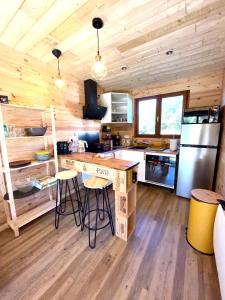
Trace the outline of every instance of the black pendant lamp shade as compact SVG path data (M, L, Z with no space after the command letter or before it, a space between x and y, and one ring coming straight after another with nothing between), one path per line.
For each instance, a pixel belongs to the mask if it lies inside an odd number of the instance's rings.
M64 83L61 77L59 65L59 59L62 54L62 52L58 49L54 49L53 48L52 53L57 59L57 70L58 72L57 77L55 81L55 85L59 88L63 87Z
M62 52L58 49L54 49L53 48L52 53L58 60L59 58L62 54Z
M96 29L101 29L102 28L104 24L102 19L97 17L93 19L92 22L92 26Z

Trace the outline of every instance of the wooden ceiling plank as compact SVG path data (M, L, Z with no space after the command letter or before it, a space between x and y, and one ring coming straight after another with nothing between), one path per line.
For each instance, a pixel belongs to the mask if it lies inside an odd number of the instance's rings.
M30 17L24 12L20 9L19 9L14 17L7 27L4 32L0 37L0 42L1 42L8 46L12 47L16 46L15 45L30 28L34 23L36 21Z
M51 32L68 17L77 9L84 4L88 0L67 1L57 0L47 11L34 25L30 30L16 45L16 49L23 52L26 52L34 46L38 42L45 37Z
M31 18L37 20L53 5L56 0L25 0L22 6L21 5L21 10L25 13Z
M132 48L140 46L143 44L159 38L166 35L174 32L187 26L200 21L201 20L205 18L209 15L214 13L220 9L224 9L225 3L224 1L219 0L212 4L206 6L201 9L192 12L180 19L164 26L153 31L151 31L135 39L129 41L123 44L118 46L118 50L121 52L125 52L130 50Z
M4 1L6 0L0 0L1 13L0 24L0 36L4 31L20 7L24 0L10 0Z

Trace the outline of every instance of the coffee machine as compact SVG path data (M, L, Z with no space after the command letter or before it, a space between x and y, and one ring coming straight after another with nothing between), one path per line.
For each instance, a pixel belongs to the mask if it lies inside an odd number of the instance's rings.
M112 135L113 145L114 146L116 147L121 145L121 137L118 132L116 135Z

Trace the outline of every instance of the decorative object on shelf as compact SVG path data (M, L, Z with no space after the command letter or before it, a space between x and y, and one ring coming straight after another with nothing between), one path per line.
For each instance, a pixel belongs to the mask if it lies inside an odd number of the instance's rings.
M7 124L5 124L3 125L4 131L4 133L5 137L9 137L9 129Z
M41 151L39 151L35 152L35 156L38 161L45 161L50 160L51 156L50 152L45 150Z
M33 179L30 177L26 178L20 178L15 181L14 184L16 188L19 192L24 193L30 192L33 188Z
M33 188L28 192L25 193L18 190L13 191L13 195L14 199L21 199L32 195L40 191L41 190L35 187L31 187ZM8 201L9 200L9 196L7 192L4 196L4 200Z
M0 95L0 103L7 104L9 103L8 96L2 95Z
M58 49L54 49L53 48L52 53L57 59L58 67L57 72L58 70L57 77L55 80L55 83L56 87L61 88L64 86L64 81L62 80L59 66L59 59L62 54L62 52Z
M92 25L96 30L97 28L97 54L95 58L95 62L92 68L92 73L94 78L100 79L106 76L107 72L106 66L104 64L102 60L102 58L100 54L99 47L99 37L98 30L102 28L104 24L102 19L100 18L94 18L92 21Z
M47 126L43 127L37 128L27 128L25 129L28 136L41 136L45 135L45 134L47 130Z
M33 181L33 185L37 188L41 190L48 187L55 185L57 183L57 179L55 177L49 176L43 176L45 177L38 178Z
M20 160L18 161L14 161L9 163L10 168L17 168L26 166L31 164L31 161L29 160Z

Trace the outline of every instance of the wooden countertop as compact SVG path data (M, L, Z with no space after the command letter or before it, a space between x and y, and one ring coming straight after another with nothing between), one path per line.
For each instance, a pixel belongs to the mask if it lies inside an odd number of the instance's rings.
M95 153L86 152L84 153L76 153L65 155L60 155L59 158L62 159L67 159L74 160L82 162L90 163L99 165L113 169L122 170L120 171L125 171L134 167L138 165L139 163L140 162L135 162L123 160L112 158L107 157L105 158L96 157L97 154Z

